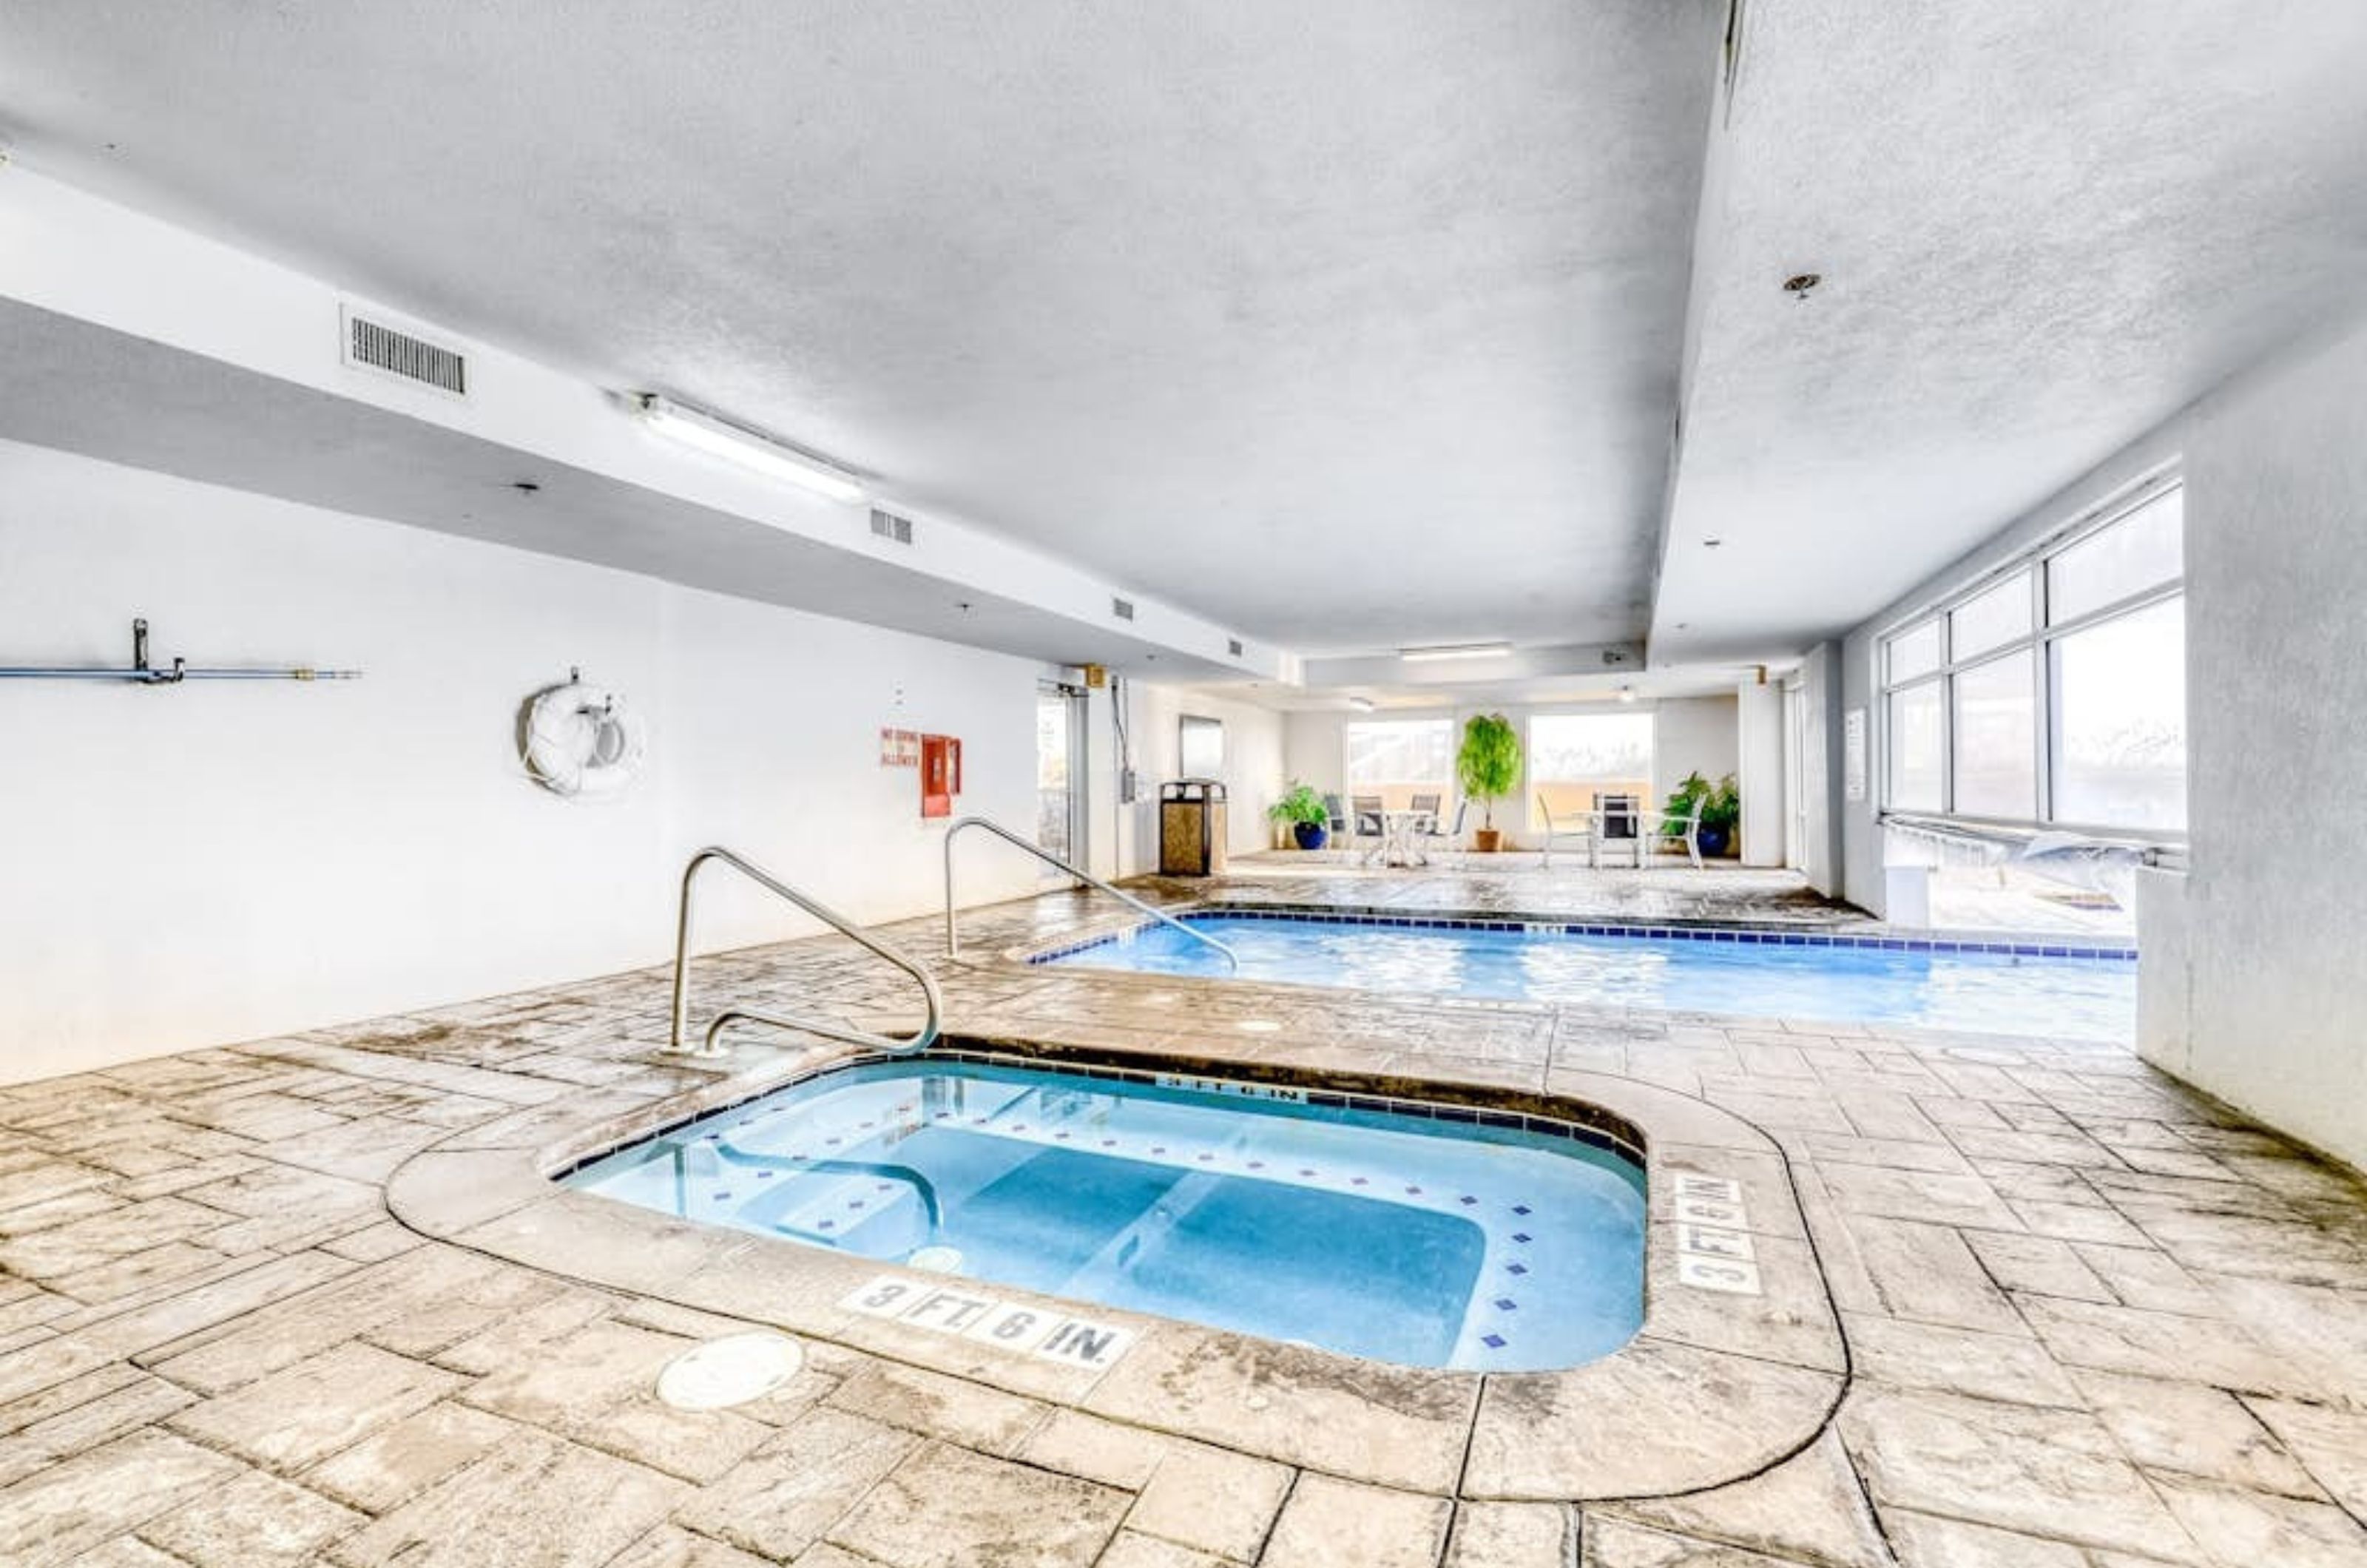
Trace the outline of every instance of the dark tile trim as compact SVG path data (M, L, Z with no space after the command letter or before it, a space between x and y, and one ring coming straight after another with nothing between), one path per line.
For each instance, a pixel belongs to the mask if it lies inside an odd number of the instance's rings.
M618 1152L754 1103L807 1083L859 1066L913 1060L983 1065L1160 1087L1160 1079L1182 1077L1217 1086L1203 1092L1239 1093L1259 1087L1297 1089L1309 1108L1371 1111L1453 1124L1490 1126L1563 1139L1622 1156L1641 1168L1647 1164L1645 1134L1631 1122L1596 1105L1566 1098L1420 1079L1420 1094L1402 1093L1413 1081L1376 1077L1319 1074L1278 1065L1139 1056L1126 1059L1080 1048L948 1037L917 1055L866 1052L839 1056L756 1091L674 1118L587 1154L546 1174L559 1181ZM1261 1105L1288 1104L1274 1098L1244 1094ZM1159 1066L1135 1066L1149 1059Z
M1920 953L1972 953L2072 961L2134 963L2138 955L2133 945L2095 943L2032 943L1940 938L1909 938L1765 927L1607 921L1573 921L1473 915L1411 914L1254 905L1214 904L1176 912L1180 920L1212 918L1392 929L1523 932L1534 935L1705 942L1793 947L1838 947ZM1024 962L1036 966L1122 941L1150 928L1154 921L1057 944L1027 953Z

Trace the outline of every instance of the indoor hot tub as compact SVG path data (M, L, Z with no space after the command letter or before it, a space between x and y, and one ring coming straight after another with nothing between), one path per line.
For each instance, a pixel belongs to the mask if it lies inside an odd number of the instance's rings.
M586 1162L563 1178L569 1186L650 1209L925 1271L1170 1317L1410 1366L1499 1371L1565 1368L1616 1350L1642 1323L1646 1187L1639 1150L1606 1131L1542 1117L1318 1091L934 1055L845 1065Z

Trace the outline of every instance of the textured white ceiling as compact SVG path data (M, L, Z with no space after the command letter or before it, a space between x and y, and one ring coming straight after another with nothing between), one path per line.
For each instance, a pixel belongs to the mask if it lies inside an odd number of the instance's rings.
M1612 642L1650 632L1657 666L1775 659L1866 615L2231 373L2367 307L2367 5L2355 0L1750 0L1734 99L1711 106L1726 0L1323 0L1107 7L1025 0L915 6L730 0L313 6L6 0L0 132L30 166L233 240L430 320L620 387L658 387L708 403L883 476L891 497L998 528L1256 636L1320 655L1445 641ZM1683 368L1685 447L1672 483L1665 457ZM1807 269L1826 281L1805 304L1779 286Z
M0 62L0 127L31 166L238 241L454 328L623 386L657 386L763 424L883 478L895 495L1043 544L1258 636L1314 649L1495 637L1560 641L1636 637L1646 615L1722 4L1715 0L1195 1L1148 7L1007 0L910 6L860 0L275 6L11 0Z
M1684 441L1651 640L1653 662L1765 657L1861 621L2222 380L2296 337L2329 331L2367 305L2367 5L2356 0L1751 0L1732 111L1714 138L1694 287ZM1806 302L1785 296L1783 280L1811 270L1826 280Z

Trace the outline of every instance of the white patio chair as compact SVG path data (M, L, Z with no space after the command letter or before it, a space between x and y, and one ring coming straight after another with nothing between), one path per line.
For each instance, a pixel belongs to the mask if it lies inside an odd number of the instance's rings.
M1565 840L1582 843L1588 854L1590 865L1597 863L1595 848L1596 818L1590 813L1578 819L1582 826L1557 825L1544 795L1536 795L1536 805L1545 824L1544 840L1541 849L1541 868L1549 868L1557 840Z
M1654 859L1662 852L1671 852L1680 848L1688 855L1693 869L1704 869L1704 863L1698 842L1703 811L1706 804L1706 791L1694 795L1687 813L1681 816L1654 813L1648 814L1652 820L1651 854ZM1680 830L1671 834L1670 828L1676 828Z

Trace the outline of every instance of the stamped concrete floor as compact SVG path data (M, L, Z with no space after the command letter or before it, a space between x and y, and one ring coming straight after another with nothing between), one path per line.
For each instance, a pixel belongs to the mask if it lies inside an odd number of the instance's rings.
M698 1339L741 1324L421 1238L389 1216L386 1177L427 1145L523 1117L654 1103L711 1077L662 1059L665 976L651 971L0 1089L0 1563L438 1565L1016 1565L1540 1568L2112 1568L2367 1563L2367 1202L2359 1184L2106 1046L1407 998L1020 969L996 959L946 973L952 1021L983 1032L1104 1030L1133 1045L1551 1089L1612 1072L1707 1100L1768 1131L1784 1150L1851 1350L1850 1386L1829 1425L1795 1456L1747 1480L1693 1495L1585 1504L1479 1504L1373 1486L1086 1416L860 1351L818 1343L798 1380L753 1406L692 1416L652 1398L655 1370ZM815 998L868 1019L909 1003L844 943L807 941L703 964L701 1000ZM977 913L964 928L987 953L1104 917L1105 906L1064 895ZM1372 886L1294 881L1295 896L1370 902ZM1467 878L1478 908L1534 897ZM923 953L932 938L919 924L892 933Z

